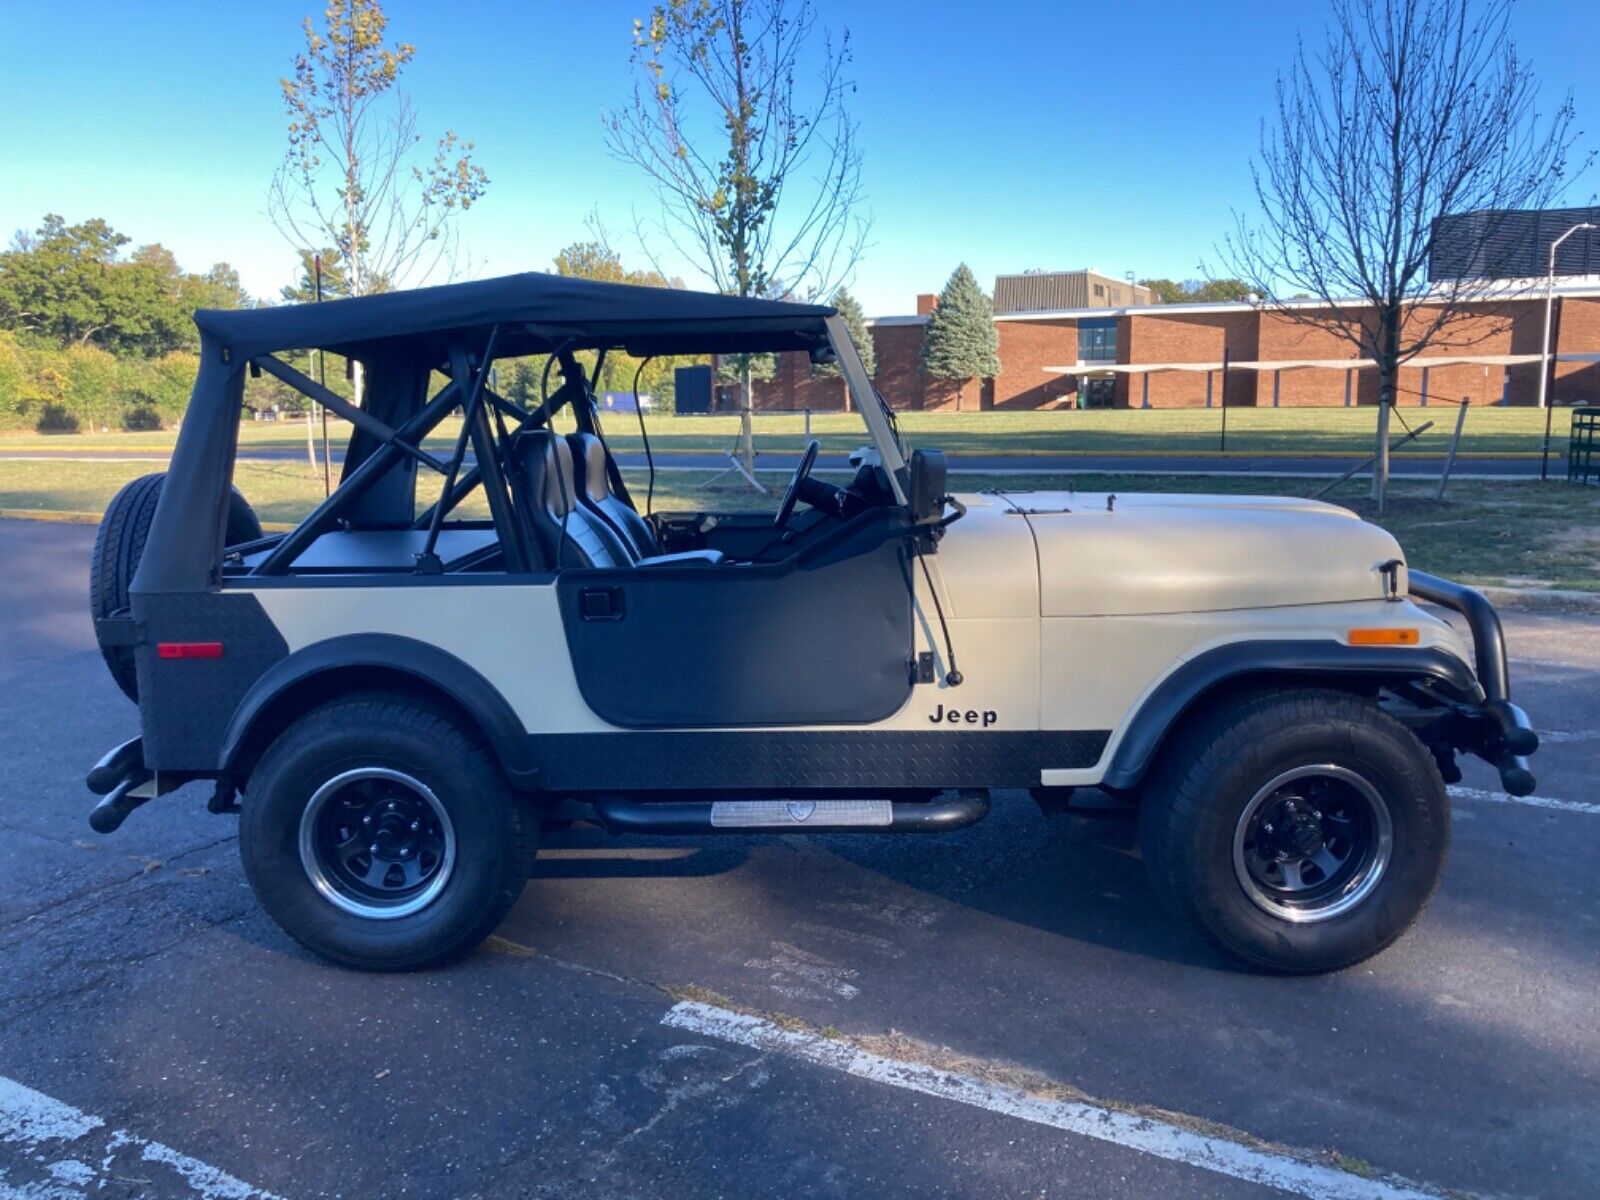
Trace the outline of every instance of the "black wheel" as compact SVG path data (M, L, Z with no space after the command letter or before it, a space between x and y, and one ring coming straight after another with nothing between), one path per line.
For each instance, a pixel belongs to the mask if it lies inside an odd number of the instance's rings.
M111 617L129 609L129 588L143 553L166 474L156 473L130 481L115 494L98 528L92 557L90 580L90 611L94 620ZM226 529L226 544L235 545L262 537L260 523L242 494L232 489ZM101 646L102 655L117 685L132 700L138 701L133 648L126 645Z
M1430 754L1409 731L1365 698L1332 690L1263 692L1237 701L1182 731L1164 751L1141 807L1141 836L1148 873L1157 892L1227 950L1259 968L1296 973L1330 971L1361 961L1391 944L1417 919L1437 886L1449 846L1449 809L1443 781Z
M309 950L343 965L368 970L410 970L441 964L467 954L499 924L523 888L537 835L537 819L514 796L493 759L472 734L443 712L403 695L365 694L331 702L302 716L272 743L250 776L241 812L240 845L245 872L260 903L279 926Z

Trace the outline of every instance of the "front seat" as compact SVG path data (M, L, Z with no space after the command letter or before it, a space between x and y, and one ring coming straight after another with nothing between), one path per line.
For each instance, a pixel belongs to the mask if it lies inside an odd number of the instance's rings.
M515 490L520 511L539 548L545 564L555 567L630 567L638 558L604 519L578 502L577 471L566 439L545 429L521 432L513 438L509 455L521 486Z
M566 438L577 467L577 491L580 503L596 514L610 526L633 551L635 560L654 557L660 554L659 544L652 528L634 509L612 491L605 446L595 434L577 431Z

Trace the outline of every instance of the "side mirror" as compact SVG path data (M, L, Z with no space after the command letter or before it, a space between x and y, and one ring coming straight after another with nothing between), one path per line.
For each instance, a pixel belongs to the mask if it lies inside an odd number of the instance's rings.
M912 454L909 467L910 481L908 500L913 523L926 524L939 520L943 514L943 502L946 494L947 468L944 452L938 450L916 449Z

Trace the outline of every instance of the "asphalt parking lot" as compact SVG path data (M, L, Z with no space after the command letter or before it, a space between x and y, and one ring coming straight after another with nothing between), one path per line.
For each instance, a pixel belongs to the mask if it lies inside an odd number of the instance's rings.
M207 815L199 787L148 805L108 839L89 832L83 772L108 746L136 732L136 715L101 665L85 608L90 528L0 521L0 731L0 1197L632 1196L1204 1196L1461 1194L1539 1197L1594 1195L1600 1168L1600 808L1600 617L1506 613L1515 692L1548 739L1536 758L1539 803L1509 803L1489 768L1472 762L1456 795L1452 857L1441 892L1415 931L1378 959L1330 978L1270 979L1241 972L1156 907L1125 818L1045 817L1021 794L1003 796L991 818L966 832L917 838L617 839L583 825L551 836L523 897L491 943L459 967L410 976L360 976L313 961L258 912L236 859L234 818Z

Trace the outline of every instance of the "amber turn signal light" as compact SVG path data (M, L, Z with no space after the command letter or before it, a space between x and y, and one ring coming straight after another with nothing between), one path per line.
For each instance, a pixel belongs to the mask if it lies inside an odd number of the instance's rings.
M1349 644L1355 646L1413 646L1419 644L1420 634L1418 628L1368 628L1347 630L1347 639Z

